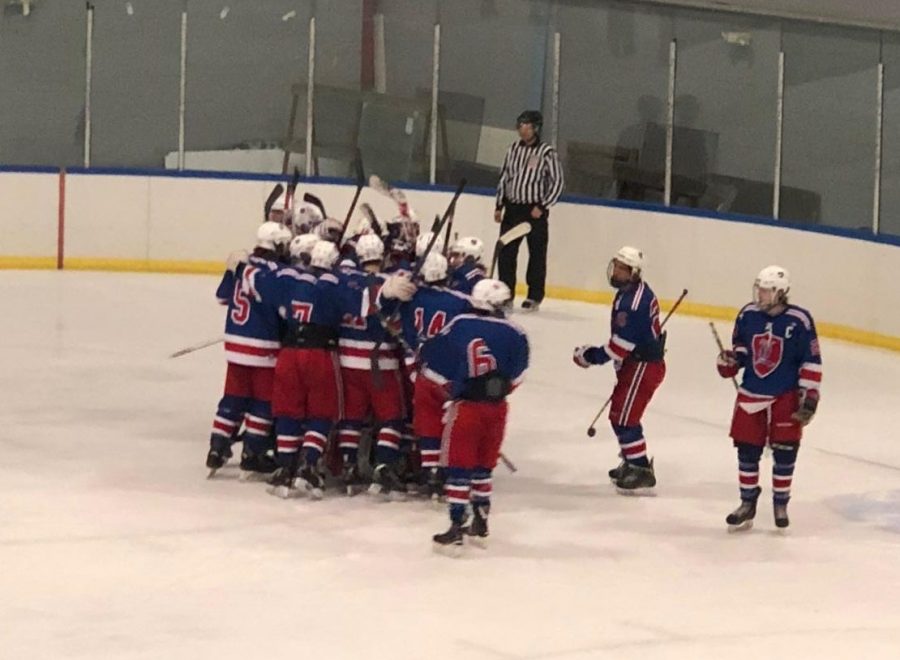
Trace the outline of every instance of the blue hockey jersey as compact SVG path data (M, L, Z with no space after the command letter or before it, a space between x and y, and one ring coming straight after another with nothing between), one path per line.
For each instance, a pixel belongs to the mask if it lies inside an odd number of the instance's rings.
M288 325L294 327L304 324L314 324L320 326L338 328L343 318L342 304L342 294L337 276L330 272L302 271L295 268L283 268L278 272L277 277L280 286L282 315L286 318Z
M471 310L471 303L467 296L444 287L421 286L410 301L403 303L399 306L402 322L402 335L407 344L414 350L424 341L438 334L454 317Z
M475 263L471 261L466 261L451 272L448 287L467 295L471 295L474 285L486 277L486 273L484 267L480 264Z
M276 279L277 273L281 267L275 262L251 255L247 262L238 264L234 272L226 271L215 294L221 303L228 299L224 341L227 361L236 364L263 367L274 367L280 345L280 319L278 309L280 301L280 292Z
M342 320L339 331L339 357L341 366L348 369L371 370L374 350L378 347L378 367L383 370L394 370L399 368L399 361L396 343L382 325L377 315L379 309L374 303L386 275L380 273L374 274L347 268L341 268L338 277L341 290Z
M744 368L740 393L742 400L766 400L798 388L819 390L822 376L822 364L818 340L813 319L808 311L795 305L789 305L779 314L773 317L753 304L748 304L741 310L735 322L732 340L739 367Z
M513 323L505 319L473 313L465 313L454 318L438 335L427 341L421 346L422 372L423 376L447 388L452 399L461 398L472 381L480 377L495 373L508 380L511 386L515 387L521 382L529 362L529 348L527 338L523 331Z
M596 364L603 364L610 360L622 362L637 350L639 355L650 347L651 351L656 349L661 336L661 330L659 318L659 303L653 291L645 282L639 281L619 289L614 299L611 314L611 334L608 343L602 347L589 349L589 361Z

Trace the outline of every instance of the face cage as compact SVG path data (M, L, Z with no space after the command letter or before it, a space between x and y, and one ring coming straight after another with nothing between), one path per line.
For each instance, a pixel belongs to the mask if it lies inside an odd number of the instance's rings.
M619 262L631 270L631 275L628 281L619 283L613 280L613 276L617 259L615 257L610 260L607 269L607 279L610 285L615 288L620 288L631 282L635 281L636 277L640 274L640 270L628 265L623 262Z
M788 290L780 289L773 287L764 288L760 286L758 279L754 284L752 290L752 299L754 304L763 311L768 311L779 305L787 304L787 298ZM761 301L759 295L762 290L773 291L773 298L771 303L764 305Z

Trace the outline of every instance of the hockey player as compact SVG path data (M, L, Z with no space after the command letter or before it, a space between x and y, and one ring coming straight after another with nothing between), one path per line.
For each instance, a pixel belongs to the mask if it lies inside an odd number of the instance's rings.
M471 302L467 296L447 288L447 258L433 250L427 256L421 269L420 274L425 286L420 286L411 300L399 306L405 343L415 352L422 343L435 336L457 316L471 310ZM447 400L447 394L442 386L426 378L416 378L413 387L413 430L418 445L422 475L421 485L425 487L426 494L433 499L439 498L443 491L443 480L439 465L443 424L444 405Z
M398 347L376 316L378 309L371 303L379 296L408 300L416 291L407 274L400 273L388 276L381 273L384 248L382 241L372 233L360 237L356 247L357 257L363 270L343 269L339 276L345 303L338 344L344 394L344 416L338 428L338 442L344 465L343 478L350 494L358 484L357 453L362 429L370 412L379 426L375 454L374 490L388 496L393 492L402 494L405 488L394 468L399 456L404 410ZM377 376L372 370L377 367Z
M449 254L450 278L449 287L465 294L470 295L475 284L486 277L486 270L481 262L484 250L483 240L473 236L459 238L452 247Z
M485 543L488 536L488 516L491 508L492 472L496 465L504 435L508 406L505 398L519 384L528 365L529 353L527 338L521 329L503 318L503 309L512 297L508 287L498 280L484 279L475 286L472 296L475 313L460 314L439 334L422 345L423 376L444 387L450 400L444 437L443 457L446 463L446 480L445 491L452 525L447 531L433 536L435 549L458 551L466 534L479 544ZM466 525L470 500L473 513L472 525Z
M767 443L772 448L773 462L772 479L774 519L777 527L784 528L790 525L786 507L790 499L791 483L803 428L811 421L817 410L822 372L822 364L816 330L811 314L806 310L788 302L790 283L788 271L778 266L769 266L759 273L753 286L753 302L743 307L736 320L733 333L733 349L722 351L717 360L717 368L723 378L733 377L743 368L743 375L733 414L730 434L738 455L741 505L725 519L731 529L751 528L761 490L758 485L760 456Z
M249 478L250 473L269 473L275 469L274 454L270 437L272 429L271 399L274 369L279 349L280 318L278 312L278 292L276 274L292 234L287 228L275 222L265 222L258 228L255 248L247 262L230 262L216 293L220 301L228 300L225 330L225 346L227 366L224 394L219 403L214 420L207 465L213 472L224 465L231 455L230 444L243 422L245 428L243 449L240 466L243 478Z
M338 257L337 247L333 243L318 240L311 252L308 272L285 268L277 274L283 289L282 312L287 319L287 328L276 364L273 409L276 420L278 459L281 468L273 481L273 492L284 497L292 492L298 469L300 478L313 499L321 499L324 484L317 467L332 428L340 416L341 383L337 352L338 333L342 312L338 279L331 271ZM302 469L299 453L302 441L303 452Z
M646 407L665 376L666 370L664 359L665 335L660 328L658 299L642 278L644 256L638 248L624 246L615 255L608 265L608 281L617 291L612 307L611 338L607 344L600 347L584 345L574 349L573 360L579 366L585 368L613 361L617 372L617 382L612 394L609 419L619 444L621 461L619 466L609 471L609 476L621 494L647 494L657 484L652 461L648 458L641 420Z

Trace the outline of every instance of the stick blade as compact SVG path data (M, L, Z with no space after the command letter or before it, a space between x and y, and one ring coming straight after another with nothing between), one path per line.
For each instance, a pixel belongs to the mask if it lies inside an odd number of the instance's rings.
M532 229L532 224L526 221L515 226L500 236L498 241L502 247L514 241L522 238L530 233Z

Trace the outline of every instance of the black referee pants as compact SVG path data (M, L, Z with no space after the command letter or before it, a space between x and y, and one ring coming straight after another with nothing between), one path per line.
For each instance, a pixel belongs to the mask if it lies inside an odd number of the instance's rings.
M530 214L535 205L531 204L517 204L506 202L504 206L505 210L501 226L501 234L524 222L531 222L532 230L526 237L529 255L526 277L528 288L527 298L540 303L545 295L547 251L549 238L548 227L548 214L546 210L539 219L533 219ZM499 279L509 287L514 297L517 277L517 259L522 238L507 245L501 249L498 260Z

